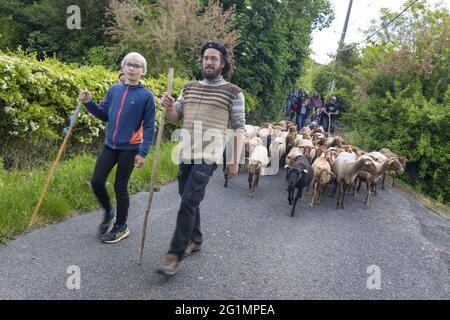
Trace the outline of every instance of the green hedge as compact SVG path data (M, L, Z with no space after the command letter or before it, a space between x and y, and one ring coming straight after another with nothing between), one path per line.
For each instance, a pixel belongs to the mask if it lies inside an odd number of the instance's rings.
M0 137L0 157L3 157L8 167L15 166L21 161L25 154L32 154L30 161L39 158L39 152L48 154L51 150L55 150L63 138L62 129L68 126L69 116L76 106L79 92L85 87L92 92L94 100L98 102L103 99L109 86L118 81L118 73L99 66L93 67L64 64L53 58L48 58L43 61L38 61L32 56L22 53L8 54L0 52ZM71 147L79 150L86 146L93 145L97 147L103 140L104 123L97 119L92 119L88 117L86 108L84 108L79 118L71 139ZM167 76L162 74L158 79L143 78L143 83L156 95L160 94L166 90ZM188 79L176 78L174 79L173 94L177 96ZM248 110L252 110L257 103L255 98L246 93ZM156 120L159 121L160 106L158 107ZM168 125L167 134L172 130L174 126Z

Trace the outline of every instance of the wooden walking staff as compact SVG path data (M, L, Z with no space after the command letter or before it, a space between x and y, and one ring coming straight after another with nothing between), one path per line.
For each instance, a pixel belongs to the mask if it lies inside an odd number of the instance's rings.
M330 134L331 126L331 114L328 114L328 131Z
M151 177L149 189L148 199L147 206L145 212L143 230L140 251L139 259L138 264L141 264L142 262L143 253L146 235L149 214L152 202L157 168L158 167L160 151L160 145L165 123L166 112L166 108L162 107L156 144L155 154L154 159ZM171 95L173 83L174 68L169 68L167 88L167 92Z
M79 103L71 117L70 124L68 130L62 143L60 147L56 158L53 163L48 176L47 181L41 194L37 205L32 215L31 219L29 223L30 228L35 222L37 218L40 209L44 200L46 193L47 193L58 164L62 156L64 150L71 135L80 111L82 107L82 103Z

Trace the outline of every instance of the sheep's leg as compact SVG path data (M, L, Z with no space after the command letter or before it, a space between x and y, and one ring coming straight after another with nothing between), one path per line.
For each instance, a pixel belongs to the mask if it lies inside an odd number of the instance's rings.
M287 149L283 155L282 153L282 156L280 158L280 163L281 165L285 164L286 158L288 154L288 153ZM289 150L290 152L290 149Z
M249 171L248 167L249 165L249 158L247 157L246 156L244 161L243 168L243 172Z
M316 193L316 200L315 198L316 204L320 204L320 194L322 190L324 187L325 186L318 183L318 188L317 186L318 191Z
M259 180L259 174L256 174L254 178L252 189L252 198L254 198L255 194L255 188L257 187Z
M294 187L291 191L288 187L288 201L290 205L292 205L293 195L295 191L295 189Z
M385 183L386 173L384 173L382 177L382 181L381 182L382 186L381 189L384 190L385 190Z
M255 188L255 183L253 182L251 190L251 197L254 198L255 194L255 190L254 192Z
M327 188L329 183L325 183L322 187L321 189L321 193L324 194Z
M254 174L253 176L252 183L251 193L251 197L254 198L255 194L255 187L256 189L258 175Z
M351 189L352 191L352 196L355 196L356 180L356 179L350 184L349 189L349 193L350 191Z
M336 206L337 209L339 209L341 204L342 188L342 183L336 183L335 186L335 190L337 187L338 191L338 198ZM334 193L333 194L334 196Z
M342 197L341 208L344 209L344 205L345 195L347 190L349 186L349 185L344 182L343 185L343 193Z
M298 199L301 198L302 192L302 188L298 188L298 191L295 197L293 207L291 211L291 217L293 217L295 213L295 209Z
M395 176L396 178L395 174L391 177L393 178L392 187L395 188Z
M223 165L223 173L227 172L226 171L226 162L227 164L226 160L226 156L227 158L226 153L226 148L223 153L222 163Z
M281 167L282 166L285 164L285 155L283 155L285 154L281 155L279 162Z
M312 195L309 206L311 208L313 207L313 203L315 200L317 192L318 184L318 182L314 182L313 186L313 190Z
M371 183L371 192L375 194L373 195L377 195L377 191L376 188L377 184L375 181Z
M356 191L359 192L360 190L360 189L362 182L362 178L361 180L358 176L355 180L357 179L358 181L358 186Z
M371 191L371 189L373 185L371 182L367 181L366 182L367 191L366 195L364 203L365 203L366 208L369 208L369 199Z
M288 177L288 170L286 170L285 182L286 190L290 190L287 188L289 188Z
M250 173L249 172L248 184L249 182L249 187L250 191L249 191L248 195L253 198L254 196L254 191L253 193L254 187L254 174Z
M280 168L284 166L285 163L284 162L282 158L283 156L283 154L280 154L278 151L278 160L279 166Z
M332 196L333 198L337 190L338 185L337 180L335 180L332 193Z

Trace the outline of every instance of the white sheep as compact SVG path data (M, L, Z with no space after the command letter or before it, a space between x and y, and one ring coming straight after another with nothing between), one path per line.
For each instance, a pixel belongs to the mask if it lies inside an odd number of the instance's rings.
M261 171L264 168L268 165L269 161L267 149L266 147L260 145L255 147L249 159L249 179L248 177L249 187L251 190L249 194L252 198L255 196L255 189L258 184Z

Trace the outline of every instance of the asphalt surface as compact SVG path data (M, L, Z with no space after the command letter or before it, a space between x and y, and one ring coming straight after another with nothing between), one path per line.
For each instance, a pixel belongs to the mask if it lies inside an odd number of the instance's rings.
M224 190L220 167L209 183L205 199L200 206L204 241L202 250L185 259L179 272L169 279L155 272L168 248L175 225L176 216L180 201L176 183L170 183L155 194L151 211L143 264L137 264L147 193L140 193L132 197L128 224L131 232L129 238L112 245L101 244L96 235L97 226L101 219L101 210L79 215L63 222L34 230L0 247L0 299L450 299L450 218L437 215L407 194L389 187L372 198L370 210L363 207L363 193L347 197L345 210L335 209L336 199L325 194L320 205L310 209L307 205L311 192L297 204L296 216L291 217L281 171L277 176L262 176L254 200L247 195L246 176L242 174ZM67 289L68 268L74 265L80 268L80 289ZM368 278L376 276L371 265L377 265L380 276L377 289L368 289Z

